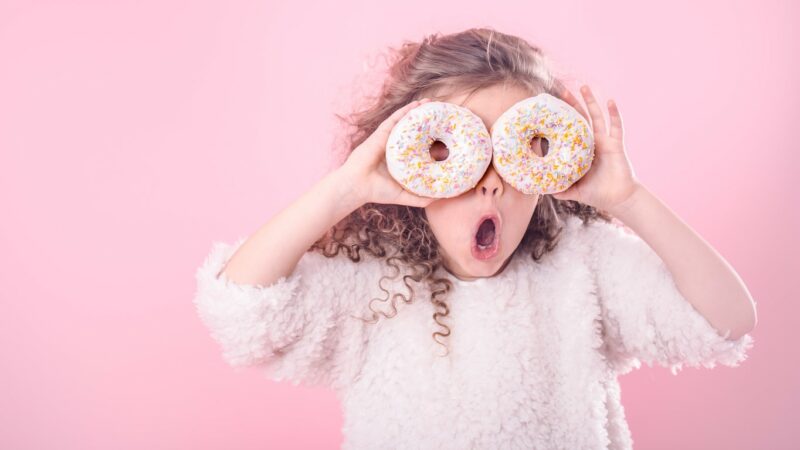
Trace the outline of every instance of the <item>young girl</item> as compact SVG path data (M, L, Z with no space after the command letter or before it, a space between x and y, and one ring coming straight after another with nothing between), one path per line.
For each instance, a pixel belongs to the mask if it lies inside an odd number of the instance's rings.
M624 416L617 377L645 363L666 366L676 373L683 365L713 367L718 363L737 367L754 341L749 334L756 322L755 304L732 267L637 179L624 151L622 118L614 102L608 101L609 124L588 86L580 89L589 113L553 74L542 51L521 39L489 29L474 29L446 36L435 34L420 42L401 46L375 105L356 116L348 159L248 238L229 244L215 242L196 276L195 306L230 366L260 366L271 379L332 387L340 396L345 414L344 449L413 448L506 448L631 449L632 438ZM434 200L407 192L388 174L384 151L390 131L409 110L431 99L462 105L481 117L489 131L497 118L519 100L544 92L563 99L591 122L596 154L590 170L566 191L551 195L525 195L508 185L491 165L474 189L452 198ZM487 260L472 253L480 220L494 216L499 250ZM531 148L540 156L547 155L548 141L536 139Z

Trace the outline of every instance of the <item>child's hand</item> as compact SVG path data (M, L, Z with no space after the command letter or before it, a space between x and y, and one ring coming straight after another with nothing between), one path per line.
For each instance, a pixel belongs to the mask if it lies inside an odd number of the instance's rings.
M363 203L371 202L385 204L395 204L419 207L425 207L437 199L419 196L404 189L390 174L386 165L385 156L386 145L391 131L404 115L413 108L430 101L426 99L414 101L397 110L379 125L377 129L361 144L352 151L340 169L346 174L344 178L353 184L353 188Z
M622 119L616 104L612 99L608 101L609 116L611 125L607 131L602 111L588 86L584 85L581 90L589 110L591 121L576 98L566 88L562 95L564 100L585 117L593 127L595 147L594 159L589 171L580 179L564 191L551 195L557 200L574 200L609 212L621 204L630 197L639 183L624 150Z

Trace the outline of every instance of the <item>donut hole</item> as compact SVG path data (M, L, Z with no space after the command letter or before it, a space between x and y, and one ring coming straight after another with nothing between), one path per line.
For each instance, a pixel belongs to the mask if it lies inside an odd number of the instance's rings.
M441 161L446 159L449 155L449 151L447 147L443 142L437 140L433 142L430 148L430 154L432 158L436 161Z
M543 136L536 135L530 140L529 146L538 156L542 157L546 156L549 148L549 141Z

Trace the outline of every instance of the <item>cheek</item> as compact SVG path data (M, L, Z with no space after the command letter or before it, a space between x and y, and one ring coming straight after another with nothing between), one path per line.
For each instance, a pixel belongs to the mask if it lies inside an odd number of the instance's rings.
M504 217L508 231L516 235L524 234L531 220L539 199L540 195L533 195L527 196L520 193L519 198L516 198L511 207L504 211Z
M431 228L439 242L444 243L459 239L459 234L464 223L468 222L468 212L465 207L460 207L451 199L441 199L433 203L429 206L425 208L425 213Z

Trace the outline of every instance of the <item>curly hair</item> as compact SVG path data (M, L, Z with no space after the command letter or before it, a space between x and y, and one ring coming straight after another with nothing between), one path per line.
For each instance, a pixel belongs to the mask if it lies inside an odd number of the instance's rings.
M541 49L518 37L498 32L490 28L474 28L445 36L435 32L419 42L406 41L398 48L390 47L386 75L378 94L370 97L366 107L347 116L335 115L352 129L346 136L346 153L350 152L366 140L389 115L404 105L421 98L443 98L442 92L477 90L500 83L515 83L533 93L545 92L561 98L564 86ZM377 323L378 313L371 307L374 301L390 302L392 314L381 313L386 319L397 315L396 300L412 303L415 291L408 281L427 283L431 293L430 300L434 305L433 320L446 330L432 333L432 338L449 352L449 348L436 338L450 336L450 327L440 321L450 314L446 298L453 286L451 280L435 275L444 262L438 244L427 219L424 208L390 204L366 203L352 212L331 228L308 249L330 257L336 257L342 249L352 262L360 262L362 250L375 257L383 258L396 272L391 278L384 274L378 284L386 297L369 300L372 319L356 318L369 323ZM584 225L593 220L614 221L608 212L572 200L558 200L545 193L540 198L522 240L509 259L528 253L536 263L557 245L566 214L579 217ZM401 272L401 266L410 273L403 275L403 282L410 292L409 298L399 292L393 295L380 284L387 278L396 279Z

